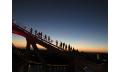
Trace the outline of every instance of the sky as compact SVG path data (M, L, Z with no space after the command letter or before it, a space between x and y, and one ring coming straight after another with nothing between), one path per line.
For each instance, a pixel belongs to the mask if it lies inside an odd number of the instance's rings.
M31 27L35 30L41 31L45 34L50 35L53 40L56 40L64 42L73 46L77 49L81 51L96 51L107 52L108 46L108 1L106 0L13 0L12 13L13 18L15 19L18 24L19 25L23 25L29 27L27 28L31 28ZM24 40L25 42L24 38L13 34L13 42L16 43L19 41L23 42Z

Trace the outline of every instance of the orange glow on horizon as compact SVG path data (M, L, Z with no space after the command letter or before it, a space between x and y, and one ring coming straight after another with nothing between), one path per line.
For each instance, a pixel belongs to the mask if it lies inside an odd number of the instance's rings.
M83 46L85 47L75 47L75 49L77 49L81 52L94 52L107 53L108 52L108 48L92 48L85 46L87 47ZM13 40L13 43L16 47L21 48L25 48L26 46L26 41L20 40ZM39 49L42 49L40 48L45 49L44 47L38 44L36 44Z
M71 45L74 45L75 49L77 49L81 52L94 52L107 53L108 52L108 48L106 46L102 45L92 45L85 43L81 43L83 42L79 43L75 43ZM19 48L25 48L26 46L26 39L24 37L16 35L15 34L12 41L15 46ZM38 44L36 44L39 49L46 49L44 47Z
M93 44L84 43L80 42L82 43L75 43L74 46L75 44L75 49L77 49L81 52L94 52L107 53L108 51L108 47L104 45L100 45L96 44L92 45Z
M79 48L78 50L81 52L94 52L107 53L108 52L108 48Z

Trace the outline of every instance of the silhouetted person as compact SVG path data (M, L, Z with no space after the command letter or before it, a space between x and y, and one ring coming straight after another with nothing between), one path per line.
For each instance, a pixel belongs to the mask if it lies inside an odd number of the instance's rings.
M40 32L40 38L42 38L42 32Z
M35 30L35 37L37 34L37 30Z
M33 29L31 27L30 32L32 34Z
M74 51L75 51L74 47L73 50Z
M68 51L70 51L70 43L68 46Z
M58 40L56 40L56 46L58 46Z
M62 42L60 42L60 47L62 47Z
M50 36L48 36L48 42L50 42Z
M53 40L50 40L50 43L53 43Z
M61 49L63 47L63 43L61 41Z
M65 46L65 43L63 43L63 50Z
M72 51L74 51L74 47L73 46Z
M45 33L44 40L47 40L47 35Z
M65 50L67 50L67 43L65 46Z
M37 37L40 38L40 32L38 32Z
M70 51L72 51L72 47L70 47Z

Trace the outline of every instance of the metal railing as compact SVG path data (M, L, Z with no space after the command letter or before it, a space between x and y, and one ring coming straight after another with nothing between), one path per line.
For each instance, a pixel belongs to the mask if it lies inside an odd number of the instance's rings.
M36 38L41 41L42 41L47 44L55 48L60 49L61 49L61 48L55 45L49 41L46 40L46 38L45 40L43 35L41 38L36 36L37 35L33 34L30 33L30 28L28 28L23 25L19 25L15 24L18 29L22 30L26 33L29 34L31 34L31 36L35 37Z
M25 33L30 34L31 34L31 36L35 37L37 39L53 47L62 51L66 51L66 50L59 46L54 44L50 41L49 41L43 37L45 36L43 35L40 37L39 37L34 34L30 32L30 28L29 28L25 26L20 24L20 25L15 24L17 23L13 23L17 26L16 27L24 31Z

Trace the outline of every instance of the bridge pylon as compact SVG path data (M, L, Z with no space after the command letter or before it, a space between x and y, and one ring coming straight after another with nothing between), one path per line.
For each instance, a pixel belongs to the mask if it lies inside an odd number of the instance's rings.
M35 51L39 49L38 48L36 44L37 44L36 40L30 36L26 37L27 44L26 45L26 49L30 50L30 45L32 45L32 46Z

